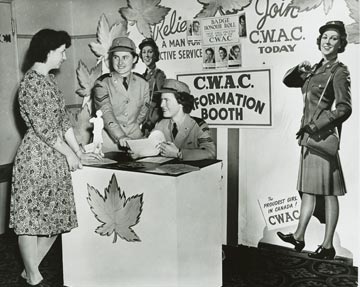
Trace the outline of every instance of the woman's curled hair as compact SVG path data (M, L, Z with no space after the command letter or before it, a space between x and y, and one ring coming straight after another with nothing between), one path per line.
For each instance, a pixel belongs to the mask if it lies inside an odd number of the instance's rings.
M188 114L193 110L194 104L194 97L191 95L185 92L177 92L176 94L175 92L175 97L177 101L177 102L183 106L183 111Z
M345 51L345 47L346 47L348 43L347 39L347 35L348 34L339 32L340 36L340 46L338 52L339 53L341 53ZM321 50L320 43L321 45L321 40L323 33L322 33L318 36L317 41L318 49Z
M71 47L71 38L66 31L57 31L50 29L42 29L35 34L32 38L25 59L23 67L24 72L33 66L34 63L37 62L45 63L49 52L56 49L65 44L66 48Z

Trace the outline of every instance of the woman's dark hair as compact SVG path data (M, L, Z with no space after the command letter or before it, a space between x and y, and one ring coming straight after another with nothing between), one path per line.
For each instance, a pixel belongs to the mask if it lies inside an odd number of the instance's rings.
M56 49L65 44L66 48L71 47L71 38L66 31L57 31L50 29L42 29L35 34L32 38L25 59L22 69L24 72L31 68L35 62L45 63L49 52Z
M209 47L205 49L205 52L209 51L213 54L211 55L214 55L214 50L210 47Z
M194 97L191 95L185 92L178 92L174 94L177 101L177 102L183 106L183 111L188 114L193 110L194 104Z
M338 52L339 53L341 53L345 51L345 48L348 43L347 38L347 34L345 33L341 33L341 31L338 31L340 36L340 46ZM321 50L321 45L320 47L321 41L321 39L324 33L322 33L318 36L317 41L318 49ZM324 32L327 31L326 29Z
M158 62L160 58L160 54L159 49L157 45L153 39L151 38L146 38L148 39L144 39L142 43L141 43L139 47L140 47L140 57L143 62L142 53L142 51L145 46L149 46L153 48L154 56L154 62Z
M219 50L220 51L221 49L224 53L225 57L227 56L227 51L224 47L220 47Z

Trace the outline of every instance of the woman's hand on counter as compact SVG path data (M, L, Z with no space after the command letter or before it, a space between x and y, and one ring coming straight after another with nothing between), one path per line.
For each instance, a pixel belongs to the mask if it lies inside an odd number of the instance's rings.
M179 150L177 146L172 142L163 142L159 144L160 155L163 156L167 157L171 157L176 158L178 154Z
M128 147L127 141L131 139L132 138L124 137L119 139L118 138L118 142L120 146L121 147Z
M103 157L102 155L95 153L80 153L82 154L78 154L78 156L82 164L84 164L96 161L102 161Z
M66 154L66 159L70 170L71 172L75 171L80 168L82 168L82 164L80 160L75 154L75 153L70 152L67 156Z

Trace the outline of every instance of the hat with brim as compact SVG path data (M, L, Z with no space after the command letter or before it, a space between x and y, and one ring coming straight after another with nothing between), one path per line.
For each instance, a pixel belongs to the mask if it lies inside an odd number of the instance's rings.
M184 83L180 81L173 79L165 79L163 86L157 91L154 93L185 93L190 94L190 90L187 84Z
M332 28L333 29L337 29L341 35L346 35L346 32L344 24L342 21L329 21L324 25L319 28L320 35L321 34L322 34L327 30Z
M151 38L145 38L145 40L144 38L140 44L139 43L139 48L140 50L144 48L143 47L147 46L156 47L157 47L157 45L155 41Z
M133 53L137 54L136 53L136 48L135 44L130 38L126 37L118 37L114 39L110 48L109 49L108 53L110 53L118 51L123 51Z

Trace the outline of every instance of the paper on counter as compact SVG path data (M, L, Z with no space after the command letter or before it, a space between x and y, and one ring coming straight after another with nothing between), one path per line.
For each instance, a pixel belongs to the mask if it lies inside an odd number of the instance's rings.
M172 158L160 156L153 156L151 157L147 157L137 160L137 162L142 162L159 163L163 163L174 159Z
M103 165L117 163L117 161L107 158L102 158L101 160L97 159L88 159L84 161L82 161L82 164L86 166L87 165Z
M132 140L128 140L127 143L129 146L131 150L136 156L141 157L155 156L159 154L159 145L160 143L165 141L165 137L163 133L159 130L155 130L150 134L148 138L142 139Z
M165 174L174 175L176 175L191 172L200 170L200 168L186 164L164 164L166 165L162 165L151 171L153 172Z

